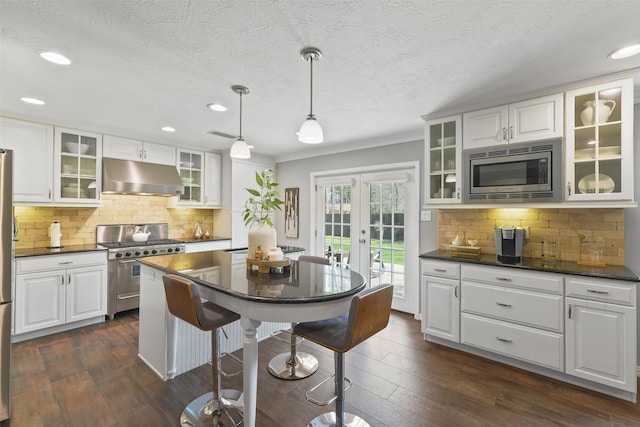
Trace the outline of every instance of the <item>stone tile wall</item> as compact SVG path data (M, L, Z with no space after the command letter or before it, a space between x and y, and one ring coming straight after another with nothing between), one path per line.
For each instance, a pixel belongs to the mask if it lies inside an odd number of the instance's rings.
M171 239L192 238L195 231L195 223L200 221L203 231L208 230L212 234L216 210L210 209L176 208L167 208L170 198L158 196L111 195L103 194L102 207L52 207L40 206L36 207L16 206L14 212L16 223L19 229L18 240L15 244L16 249L38 248L49 246L48 227L52 222L57 221L61 224L61 245L96 244L96 226L104 224L168 223Z
M603 254L603 261L610 265L624 265L624 209L531 209L515 208L513 209L455 209L439 210L439 249L447 249L456 236L479 240L482 253L495 253L494 228L506 225L530 227L530 238L524 247L524 257L541 258L541 241L547 236L556 238L560 245L560 260L575 261L586 258L592 245L590 241L599 240Z

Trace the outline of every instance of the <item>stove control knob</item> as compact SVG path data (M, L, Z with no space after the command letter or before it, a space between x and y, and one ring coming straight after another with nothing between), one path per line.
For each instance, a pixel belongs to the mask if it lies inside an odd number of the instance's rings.
M167 251L168 253L172 253L173 251L173 249L172 248L168 248Z
M126 252L125 255L127 257L129 257L133 254L130 252Z
M156 249L154 249L150 252L153 254L157 254L158 252L158 250Z
M147 250L146 250L142 253L145 255L149 255L150 252Z
M175 250L175 252L180 252L181 250L181 248L180 247L176 247Z
M124 255L121 253L116 253L115 256L115 258L120 258Z
M140 251L136 251L135 254L136 256L140 256L141 254L141 252Z

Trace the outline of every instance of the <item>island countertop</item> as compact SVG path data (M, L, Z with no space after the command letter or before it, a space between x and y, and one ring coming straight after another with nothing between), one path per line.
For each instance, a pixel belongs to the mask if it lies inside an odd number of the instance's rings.
M168 274L175 274L189 278L197 283L245 300L275 303L284 303L319 302L342 298L350 294L354 294L363 288L366 282L362 276L351 270L336 267L291 260L291 264L280 273L260 273L246 268L246 252L216 250L212 251L184 254L177 254L142 258L138 260L141 264L158 269ZM189 274L195 270L217 271L207 280L199 279Z

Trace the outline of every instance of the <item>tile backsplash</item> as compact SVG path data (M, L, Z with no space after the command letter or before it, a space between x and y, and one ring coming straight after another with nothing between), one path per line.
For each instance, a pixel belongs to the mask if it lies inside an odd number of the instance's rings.
M178 239L193 238L196 222L201 223L203 231L213 232L213 223L216 210L210 209L176 208L168 208L169 198L160 196L143 196L102 194L102 207L81 207L15 206L16 225L19 229L18 240L15 244L16 249L40 248L49 246L48 227L54 221L61 223L61 245L96 244L96 225L105 224L169 223L169 238Z
M585 258L589 242L597 239L600 243L603 253L603 261L610 265L624 265L624 209L540 209L510 208L508 209L455 209L439 210L439 249L447 249L457 234L462 238L478 240L482 253L495 254L494 228L506 225L530 228L530 237L523 249L525 257L541 258L541 243L544 237L554 237L560 245L560 260L575 261Z

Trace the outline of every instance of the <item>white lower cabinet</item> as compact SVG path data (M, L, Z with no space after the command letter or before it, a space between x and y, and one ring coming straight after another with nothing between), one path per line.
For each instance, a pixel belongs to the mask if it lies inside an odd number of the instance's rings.
M621 398L635 402L637 394L637 335L636 290L638 283L618 280L476 264L472 262L455 262L430 259L421 259L421 297L422 331L429 340L526 369Z
M537 273L510 271L502 267L462 265L461 270L462 301L461 306L461 342L470 345L556 370L564 370L563 279L561 275L554 275L541 272Z
M435 336L456 342L460 342L460 330L459 265L455 263L422 260L421 264L422 274L421 281L423 302L422 330L424 334Z
M566 311L567 315L566 340L566 373L636 394L637 381L636 376L636 340L636 285L618 281L597 279L567 279Z
M70 328L55 328L80 322L81 327L87 320L92 322L103 321L106 313L107 287L107 258L104 252L27 257L16 260L16 281L14 334L18 335L52 328L51 333Z

